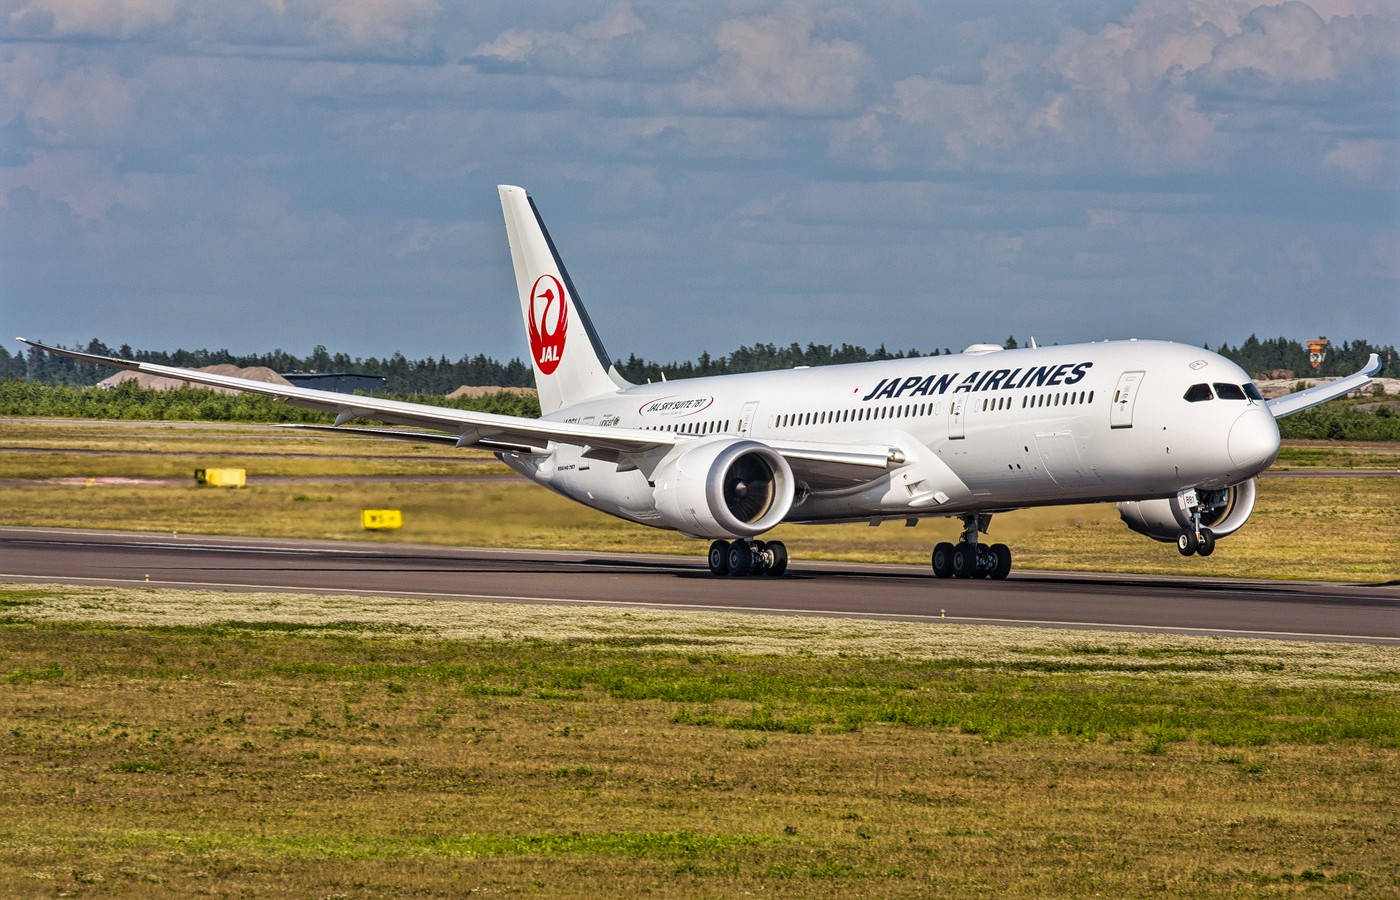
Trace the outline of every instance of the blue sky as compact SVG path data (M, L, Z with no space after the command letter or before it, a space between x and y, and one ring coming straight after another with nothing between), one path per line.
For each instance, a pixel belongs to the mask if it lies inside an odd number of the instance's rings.
M815 341L926 349L1033 335L1044 343L1132 336L1234 343L1251 334L1400 340L1400 9L1392 0L1079 2L661 3L225 0L5 0L0 3L0 320L10 334L57 341L307 352L316 344L360 355L524 355L525 343L494 185L515 182L531 190L611 354L671 359L762 341Z

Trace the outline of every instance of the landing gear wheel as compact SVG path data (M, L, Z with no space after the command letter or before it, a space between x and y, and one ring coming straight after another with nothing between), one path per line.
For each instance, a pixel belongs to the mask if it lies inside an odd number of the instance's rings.
M1001 580L1006 578L1011 570L1012 562L1012 555L1008 546L1002 543L992 544L990 550L995 559L994 567L989 574L991 579Z
M1216 542L1216 538L1213 532L1208 528L1203 527L1200 532L1200 539L1197 551L1198 555L1204 557L1210 556L1214 551Z
M977 545L961 542L955 546L952 556L952 573L954 577L966 579L972 577L977 567L976 550Z
M949 542L939 542L932 551L931 561L933 573L937 578L947 578L953 575L953 565L954 545Z
M1180 554L1184 556L1190 556L1196 553L1199 547L1199 543L1195 535L1189 532L1182 532L1177 539L1177 548Z
M766 549L771 557L764 574L773 577L782 576L786 570L788 562L788 553L784 543L780 541L773 541L766 544Z
M975 565L971 577L976 578L985 578L989 576L991 571L991 552L989 546L983 543L976 544Z
M737 577L747 576L753 567L753 553L747 541L738 540L731 543L727 552L727 561L730 574Z
M714 576L725 576L729 573L728 554L730 547L729 542L722 540L715 540L709 548L707 561L710 573Z

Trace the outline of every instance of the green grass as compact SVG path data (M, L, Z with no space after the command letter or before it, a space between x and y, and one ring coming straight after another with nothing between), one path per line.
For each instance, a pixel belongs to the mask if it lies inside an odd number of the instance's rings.
M1310 888L1380 896L1400 889L1400 828L1393 811L1393 775L1400 762L1400 667L1391 648L779 617L166 590L0 586L0 597L34 602L7 607L0 636L0 894L203 892L297 896L464 893L889 895L1165 894L1219 896Z

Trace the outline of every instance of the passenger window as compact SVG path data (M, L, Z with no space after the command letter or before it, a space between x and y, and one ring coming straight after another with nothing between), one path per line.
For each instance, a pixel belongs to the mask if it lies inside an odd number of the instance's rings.
M1223 400L1244 400L1245 396L1244 392L1239 385L1228 383L1214 383L1215 391L1218 397Z
M1188 402L1198 402L1207 401L1213 399L1213 395L1210 388L1207 384L1202 383L1193 385L1185 392L1184 399Z
M1256 385L1252 382L1247 382L1243 387L1244 393L1249 399L1257 401L1264 401L1262 395Z

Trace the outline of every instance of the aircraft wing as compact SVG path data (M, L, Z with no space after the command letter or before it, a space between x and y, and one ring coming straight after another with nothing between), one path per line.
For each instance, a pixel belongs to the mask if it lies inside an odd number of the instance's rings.
M96 355L59 348L20 338L25 343L48 352L113 368L141 372L207 386L220 387L271 396L295 406L336 413L336 426L284 426L396 439L526 452L547 447L552 442L589 447L594 454L612 457L672 447L698 438L672 432L599 426L494 414L276 384L194 370ZM854 445L812 442L766 442L786 458L798 478L819 490L862 484L905 462L898 449L882 445ZM340 426L357 417L431 430L411 432Z
M120 359L57 348L20 338L25 343L46 351L100 365L161 376L207 386L226 388L272 396L295 406L335 413L338 426L354 418L368 418L396 424L452 432L452 443L460 447L480 445L497 450L502 445L544 449L551 441L627 453L634 453L675 445L680 436L667 432L586 425L479 412L367 396L353 395L270 383L188 369Z
M1381 371L1382 365L1377 354L1372 353L1366 365L1359 371L1331 382L1320 384L1309 389L1275 398L1267 401L1267 407L1276 419L1284 417L1340 397L1366 385L1372 376Z

